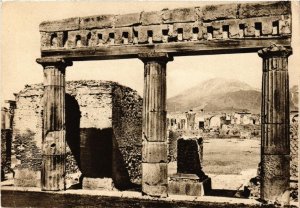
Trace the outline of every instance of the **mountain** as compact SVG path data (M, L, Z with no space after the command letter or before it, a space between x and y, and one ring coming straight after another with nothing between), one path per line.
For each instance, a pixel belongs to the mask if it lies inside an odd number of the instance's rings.
M243 82L236 80L232 79L214 78L215 79L210 79L201 83L196 86L184 91L178 95L170 98L167 101L167 105L168 111L186 111L191 109L198 110L203 109L207 111L235 110L248 110L258 112L260 111L260 101L261 103L260 93L258 90Z
M261 103L261 92L257 89L256 89L245 83L240 81L231 79L215 78L203 82L194 87L188 89L176 96L172 97L167 100L167 108L169 112L176 111L187 111L191 109L196 110L204 109L206 111L238 111L245 110L249 111L253 113L260 113ZM297 86L293 86L290 91L290 100L291 98L290 107L291 110L296 110L298 105L298 95Z

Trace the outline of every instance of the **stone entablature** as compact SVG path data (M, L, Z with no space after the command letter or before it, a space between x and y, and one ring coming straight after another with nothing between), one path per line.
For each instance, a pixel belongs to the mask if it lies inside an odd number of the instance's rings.
M165 8L161 11L151 12L144 12L120 15L103 15L83 17L78 17L54 21L45 21L40 24L41 44L42 56L77 57L77 54L63 53L54 53L54 51L64 52L76 49L85 49L83 48L98 50L103 49L101 56L109 55L118 57L123 56L133 56L146 50L151 50L150 44L156 47L160 47L161 52L170 52L181 55L177 48L172 48L171 43L178 43L185 47L180 50L191 50L196 47L204 49L202 44L208 44L208 40L219 40L223 41L238 40L255 40L256 42L235 43L235 46L242 44L244 48L255 48L264 47L263 42L258 41L262 39L271 39L275 41L280 41L288 46L290 45L291 27L291 13L290 2L265 2L263 3L239 3L216 5L211 5L202 7L182 8L170 10ZM132 50L122 51L118 51L111 54L105 51L111 48L126 45L128 49L133 45ZM215 47L226 48L225 44L217 45L210 43L209 47ZM188 45L189 42L200 42L199 46ZM139 45L143 45L148 47L135 48Z

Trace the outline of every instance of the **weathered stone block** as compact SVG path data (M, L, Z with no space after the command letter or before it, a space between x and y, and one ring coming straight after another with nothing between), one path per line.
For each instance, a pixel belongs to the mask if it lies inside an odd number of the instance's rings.
M191 40L193 37L193 27L196 26L195 24L191 23L174 23L173 27L174 35L174 36L178 36L178 29L182 29L183 33L182 36L184 41L185 40Z
M167 184L163 185L153 185L143 184L142 188L142 192L147 195L149 196L160 197L164 198L168 196L168 186Z
M98 42L98 36L97 31L98 30L94 29L89 32L91 32L90 36L90 40L88 42L88 46L93 47L93 46L97 46Z
M112 179L110 178L91 178L85 177L83 178L82 187L83 189L92 190L108 190L110 191L114 189L114 185Z
M22 169L15 169L14 184L14 186L29 187L41 187L41 172L39 171L34 171L30 169L26 168Z
M223 22L217 21L213 22L212 21L211 25L213 29L213 34L212 32L213 38L218 39L222 39L223 37L222 28ZM194 121L193 121L195 118L196 117L192 117L190 123L188 120L187 122L188 128L191 128L189 129L194 130Z
M163 38L163 30L167 30L169 29L168 25L164 24L165 25L161 25L143 26L135 27L134 30L137 31L138 31L138 42L141 43L147 43L148 41L149 30L150 32L151 30L153 42L162 42Z
M163 163L161 162L167 163L167 153L168 151L167 146L167 142L143 142L142 157L143 155L142 160L143 162L156 163Z
M280 20L279 21L279 34L291 34L292 27L291 26L291 18L288 16L282 16L284 17Z
M273 21L277 20L278 19L270 18L261 18L262 26L262 35L272 35L273 31L273 24L272 26Z
M66 43L66 47L69 48L75 48L76 46L76 35L78 35L78 31L69 31L68 34L68 39Z
M93 29L92 35L93 33L92 39L94 40L92 40L94 45L96 46L100 46L108 43L109 39L109 33L114 32L112 29L95 29L94 31Z
M163 22L166 23L174 23L189 22L193 22L197 20L197 16L196 13L195 8L177 8L179 9L169 10L163 10L163 16L162 14Z
M170 176L170 178L168 186L168 193L170 194L179 195L200 196L204 196L207 192L211 190L211 179L209 178L202 180L196 175L194 174L177 174Z
M243 3L239 5L239 9L238 11L239 17L240 19L245 18L255 17L268 16L280 15L285 14L289 14L291 13L290 2L284 1L286 2L280 1L276 1L278 2L274 2L254 3Z
M146 184L152 186L156 186L167 185L168 183L168 174L167 163L142 163L142 178L143 184Z
M200 19L204 21L221 20L224 19L235 19L237 16L237 10L238 8L237 4L222 4L218 5L211 5L200 8L198 8L199 19Z
M132 26L140 24L140 15L142 14L138 13L131 13L133 14L129 14L119 15L115 17L115 27L125 27Z
M201 163L203 159L203 139L201 138L182 138L177 140L177 171L178 173L197 174L199 177L205 174L202 171Z
M92 16L80 18L80 29L96 29L109 28L113 27L115 18L115 15L98 15L96 16Z
M63 46L64 33L62 32L57 32L57 47L63 47L64 45Z
M272 35L273 33L273 22L280 20L280 17L278 16L272 16L270 17L266 17L254 18L242 20L241 21L242 24L245 24L246 29L245 34L247 36L254 36L255 34L255 23L261 23L261 35Z
M123 27L121 28L116 28L115 31L115 43L118 44L126 44L133 43L133 29L130 27ZM125 43L125 39L127 39L127 43ZM125 34L126 36L126 37L124 36Z
M160 11L153 11L149 12L142 12L141 17L141 21L142 25L154 25L161 24L162 22L162 12Z
M238 20L227 20L226 19L225 24L229 25L229 38L240 38L240 30L241 30L239 25L240 23L240 21Z
M79 28L79 18L77 17L73 18L70 18L61 20L53 21L46 21L42 22L39 26L39 30L42 32L50 32L63 31L78 30Z
M243 21L245 21L245 37L254 37L255 35L255 21L254 23L251 19L247 19Z
M51 36L50 33L46 32L40 32L41 40L40 39L41 44L41 48L43 49L51 47L50 46L50 40Z

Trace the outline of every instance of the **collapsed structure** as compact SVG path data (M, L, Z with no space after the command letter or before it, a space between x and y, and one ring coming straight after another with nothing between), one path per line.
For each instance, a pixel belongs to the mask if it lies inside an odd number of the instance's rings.
M62 20L44 22L40 24L41 42L41 57L36 61L44 67L43 116L43 123L39 123L37 127L40 131L34 136L41 141L40 160L37 167L42 173L41 178L42 190L64 190L66 177L66 159L68 155L66 142L68 135L66 131L68 109L67 104L65 73L66 68L72 66L72 61L138 58L144 62L144 88L142 134L142 186L142 192L151 196L168 196L166 113L166 65L176 56L252 52L257 52L263 61L262 96L262 170L261 197L265 200L275 200L280 199L288 204L289 178L289 160L290 156L289 143L289 112L288 57L292 54L291 43L291 10L290 2L266 2L264 3L239 3L188 8L182 8L171 10L166 9L156 12L145 12L121 15L104 15L85 17L79 17ZM123 118L117 109L116 118ZM87 131L84 135L94 134L98 132ZM103 112L104 117L109 116L107 112ZM107 128L115 124L113 120ZM125 99L128 94L124 93Z

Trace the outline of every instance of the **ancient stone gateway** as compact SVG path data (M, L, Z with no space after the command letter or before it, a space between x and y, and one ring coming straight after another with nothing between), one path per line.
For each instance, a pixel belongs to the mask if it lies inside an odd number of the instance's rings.
M44 124L43 149L42 190L64 190L65 159L65 68L72 65L72 61L77 61L138 58L144 62L143 138L142 191L146 194L153 196L167 196L168 184L167 164L166 121L166 69L167 63L177 56L258 52L259 56L263 59L262 92L262 172L261 197L266 200L274 200L281 198L288 203L289 175L289 101L288 58L291 53L291 7L290 2L267 2L263 3L240 3L188 8L180 8L172 10L165 9L157 12L145 12L121 15L104 15L72 18L56 21L44 22L40 24L41 42L41 58L36 59L44 68Z

